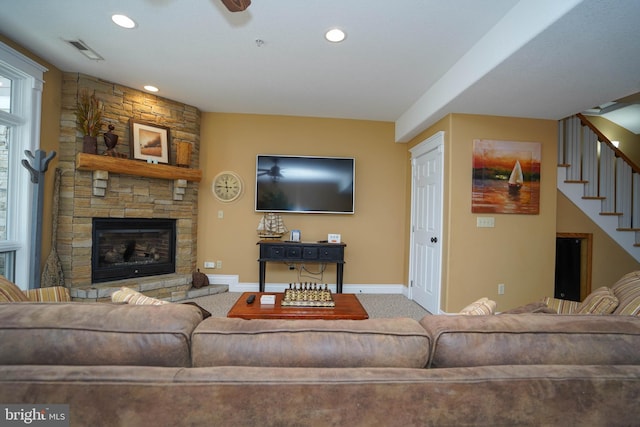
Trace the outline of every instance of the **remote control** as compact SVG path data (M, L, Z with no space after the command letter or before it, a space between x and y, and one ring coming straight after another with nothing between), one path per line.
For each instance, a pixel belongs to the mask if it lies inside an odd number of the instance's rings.
M248 303L246 304L251 304L255 301L256 295L252 294L253 295L249 295L246 301Z

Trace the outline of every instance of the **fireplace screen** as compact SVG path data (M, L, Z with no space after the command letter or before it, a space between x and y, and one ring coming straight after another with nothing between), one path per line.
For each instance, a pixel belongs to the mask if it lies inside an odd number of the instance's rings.
M176 233L175 220L165 219L94 218L93 222L92 259L92 282L95 283L130 278L172 273L175 273L175 257Z

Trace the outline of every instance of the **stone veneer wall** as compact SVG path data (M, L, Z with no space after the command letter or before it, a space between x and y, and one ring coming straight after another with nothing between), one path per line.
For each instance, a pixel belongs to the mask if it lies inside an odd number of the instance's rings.
M169 218L177 220L177 240L176 273L186 275L194 271L196 264L198 182L189 182L182 200L174 200L173 191L174 181L110 173L104 198L94 196L92 190L94 172L76 170L76 154L82 151L82 135L77 124L74 112L80 90L87 89L95 94L104 104L104 133L109 124L113 124L119 139L116 151L130 157L129 144L129 119L134 119L170 128L171 161L175 165L176 141L192 142L191 168L199 168L200 113L197 108L113 83L77 73L63 73L59 166L62 171L57 244L56 248L62 263L66 286L72 289L91 286L92 217L134 218ZM106 149L102 135L98 139L98 154L102 154Z

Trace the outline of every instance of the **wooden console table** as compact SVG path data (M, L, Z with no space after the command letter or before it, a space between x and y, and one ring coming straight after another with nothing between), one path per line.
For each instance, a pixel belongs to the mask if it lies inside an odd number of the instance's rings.
M345 243L328 243L294 242L274 240L262 240L257 243L260 247L259 268L259 291L264 292L265 286L266 262L299 263L336 263L336 293L342 293Z

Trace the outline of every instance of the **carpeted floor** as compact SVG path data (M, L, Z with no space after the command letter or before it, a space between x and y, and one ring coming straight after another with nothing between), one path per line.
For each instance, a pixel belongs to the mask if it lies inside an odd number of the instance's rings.
M371 318L409 317L418 320L430 313L413 301L400 294L358 294L357 296L363 306ZM224 292L217 294L191 299L186 301L193 301L207 310L217 317L225 317L231 307L241 295L241 293L235 292Z

